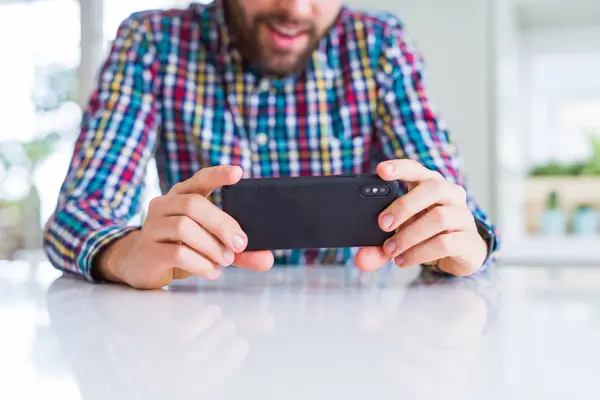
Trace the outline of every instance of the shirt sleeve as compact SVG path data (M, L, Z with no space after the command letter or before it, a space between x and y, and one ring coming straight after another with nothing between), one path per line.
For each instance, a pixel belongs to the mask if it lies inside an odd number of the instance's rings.
M92 268L95 256L105 247L139 227L128 225L128 221L137 213L148 161L152 157L159 121L159 105L156 99L159 63L155 48L151 43L147 20L133 16L121 24L109 55L100 72L98 86L92 96L83 117L80 134L76 142L68 173L60 191L57 207L44 229L44 249L50 261L54 267L65 272L78 274L93 282Z
M423 76L423 59L405 36L403 28L399 21L392 25L384 36L382 50L379 58L376 78L378 86L377 123L377 134L376 141L384 158L389 159L409 158L419 162L427 168L439 172L449 181L462 186L467 191L467 203L474 216L479 232L488 244L488 257L478 273L483 271L494 262L499 245L497 231L487 215L477 204L473 197L464 174L461 168L460 155L443 122L435 113L426 94Z

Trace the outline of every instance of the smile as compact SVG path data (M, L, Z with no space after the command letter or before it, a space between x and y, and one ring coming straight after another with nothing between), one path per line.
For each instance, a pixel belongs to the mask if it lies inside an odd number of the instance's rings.
M307 30L281 25L271 25L270 23L269 28L282 35L290 37L295 37L305 33L306 31Z

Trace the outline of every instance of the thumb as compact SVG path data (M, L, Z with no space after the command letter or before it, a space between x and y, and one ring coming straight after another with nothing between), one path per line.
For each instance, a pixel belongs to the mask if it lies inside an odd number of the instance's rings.
M205 197L207 197L215 190L227 185L232 185L238 183L242 177L243 173L242 169L238 166L217 166L215 167L204 168L199 171L191 178L183 182L176 184L171 191L177 194L199 194Z
M274 257L272 251L253 251L249 252L244 252L236 255L234 265L237 267L253 271L264 272L269 270L273 267L274 263Z

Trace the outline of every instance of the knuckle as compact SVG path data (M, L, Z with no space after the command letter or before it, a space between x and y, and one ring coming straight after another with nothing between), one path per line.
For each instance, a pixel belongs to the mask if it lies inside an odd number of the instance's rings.
M444 176L438 171L433 171L432 169L432 179L434 179L440 181L444 181L446 180Z
M231 217L220 210L216 210L207 215L207 219L211 232L220 238L227 237L235 232L239 229L239 226L235 220Z
M448 223L448 218L449 220L446 210L442 207L435 207L431 212L434 220L438 225L443 227L447 225Z
M429 184L431 185L431 189L440 200L442 199L446 199L450 195L449 188L447 180L434 178L429 180Z
M176 192L180 192L183 186L183 182L179 182L172 186L169 192L170 193Z
M175 222L175 232L177 236L177 237L182 238L185 236L188 226L188 222L186 218L184 217L177 217L176 221Z
M159 210L162 202L162 197L154 197L149 203L148 210L149 214L152 213L152 214Z
M468 195L467 197L467 194L466 190L463 186L459 185L456 185L456 189L457 197L461 202L465 202L466 203Z
M189 216L193 215L198 208L200 203L196 197L197 196L189 195L183 198L182 205L182 211L184 215L188 215Z
M211 168L202 168L199 170L194 174L192 179L196 180L200 179L200 180L204 179L207 173L208 172L209 172Z
M173 256L172 254L173 262L177 265L185 265L187 261L187 253L186 248L182 245L177 245L173 251Z
M412 159L408 159L406 160L407 166L407 168L414 169L420 169L424 168L422 164L416 160Z
M453 243L452 239L450 235L440 235L438 239L439 247L442 252L446 255L451 253L453 249Z
M446 188L446 181L442 179L434 178L433 178L429 180L429 182L433 189L437 192L443 192Z
M194 179L197 180L204 180L208 179L216 173L223 170L225 166L211 166L213 167L208 167L202 168L194 174Z

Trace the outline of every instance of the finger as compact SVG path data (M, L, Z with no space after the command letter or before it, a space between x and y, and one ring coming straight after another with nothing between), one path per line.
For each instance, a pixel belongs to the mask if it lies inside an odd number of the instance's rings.
M236 333L236 327L232 320L225 318L221 318L213 321L213 324L205 331L189 342L188 343L190 352L189 353L190 357L187 361L191 364L187 366L190 367L206 364L214 352L219 349L223 342Z
M229 266L233 264L234 260L234 253L220 241L187 216L175 216L162 219L160 226L152 229L151 234L156 241L168 242L173 243L181 242L194 250L210 259L212 262L221 266Z
M439 235L417 245L395 258L396 264L401 267L406 267L435 262L438 260L449 257L453 257L461 254L464 243L468 243L468 233L464 232L453 232Z
M182 270L178 268L174 268L173 270L172 279L175 280L184 280L189 278L193 276L194 275L186 271Z
M210 330L213 325L218 321L222 319L222 311L219 306L213 305L206 307L202 306L198 303L198 299L193 296L186 298L186 301L180 302L183 298L175 294L171 293L176 299L170 310L171 318L163 320L171 323L163 324L162 330L171 330L170 339L175 343L185 343L186 345L192 342L199 336ZM173 330L172 326L178 326L178 329Z
M222 337L217 347L213 348L209 354L197 356L197 352L190 352L191 358L191 363L185 367L185 371L194 371L186 378L196 383L200 393L213 393L214 388L219 388L222 384L234 371L240 367L247 356L249 352L249 345L248 340L234 333L226 336ZM195 397L197 397L198 390L194 390ZM219 396L209 396L209 398L215 398Z
M246 269L259 272L264 272L269 270L273 267L274 263L274 257L272 252L268 251L258 251L254 252L244 252L236 255L234 265L240 268Z
M377 174L383 179L389 181L398 180L406 182L419 182L431 179L444 179L442 175L439 172L428 169L417 161L410 159L400 159L398 160L393 160L380 163L377 167Z
M485 322L487 315L487 309L485 301L469 289L459 287L443 285L420 291L410 292L405 298L395 317L395 321L388 326L387 331L392 339L405 326L411 326L412 334L422 342L440 349L467 345L474 342L482 332L479 328L481 321ZM439 335L439 331L444 331L444 335Z
M204 168L199 171L191 178L183 182L176 184L170 191L176 194L199 194L205 197L207 197L215 190L227 185L237 184L242 177L243 173L242 169L238 166L215 166L217 167Z
M92 308L100 317L109 322L116 328L123 332L134 335L148 335L148 331L152 333L151 341L179 344L186 343L193 338L208 330L222 315L221 309L214 305L207 307L198 302L197 298L193 296L188 297L173 295L169 292L157 291L145 293L143 303L132 300L131 293L126 290L120 290L117 286L116 290L103 291L101 295L90 297ZM150 309L153 313L147 313ZM177 329L172 328L177 325Z
M356 253L355 263L358 268L363 271L368 272L374 271L379 269L386 265L392 259L386 255L381 247L366 247L361 249Z
M240 367L248 355L250 346L247 339L238 335L234 335L227 340L221 345L219 354L214 354L210 363L210 367L203 377L209 382L216 387L218 387L235 371Z
M239 314L241 315L232 317L232 319L235 323L239 331L245 334L262 333L260 334L275 333L277 330L277 324L273 315L267 311L256 311L251 313L245 312Z
M166 196L153 202L149 209L149 214L153 215L152 219L156 219L156 216L186 216L190 218L215 237L234 253L242 252L247 247L247 237L236 220L215 205L207 199L201 196L192 194L185 194L174 196Z
M443 233L456 232L468 228L473 222L473 216L467 207L435 207L411 223L402 226L395 235L384 243L383 248L386 255L393 258L413 247L432 238L437 235Z
M444 180L430 179L418 185L411 191L396 200L384 211L380 214L379 221L380 228L389 233L398 228L412 217L422 212L435 205L460 206L466 206L466 194L464 189L460 186L452 184Z
M216 280L221 276L221 272L217 265L187 246L178 244L156 243L157 253L157 262L161 265L164 270L178 268L193 275L197 275L210 280Z

